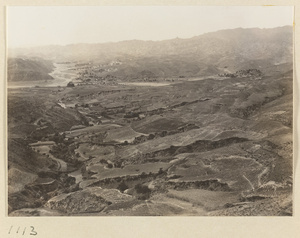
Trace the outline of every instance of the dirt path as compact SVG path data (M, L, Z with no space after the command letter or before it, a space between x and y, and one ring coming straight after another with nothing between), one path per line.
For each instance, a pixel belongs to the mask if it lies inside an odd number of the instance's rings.
M49 158L51 158L51 159L56 161L58 165L58 170L63 172L67 171L67 163L64 161L60 159L55 158L52 154L49 153Z
M267 172L268 174L269 169L267 166L258 176L258 187L260 187L262 185L261 180L262 176L266 174Z
M243 178L247 180L247 181L251 187L252 191L256 190L255 189L253 185L249 179L244 175L243 174Z

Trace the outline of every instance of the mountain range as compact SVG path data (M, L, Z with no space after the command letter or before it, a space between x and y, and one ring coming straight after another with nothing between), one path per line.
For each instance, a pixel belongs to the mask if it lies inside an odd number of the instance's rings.
M173 39L161 41L146 41L134 40L112 43L90 44L75 44L63 46L46 46L27 48L9 49L9 57L15 58L18 57L26 58L37 57L55 62L63 61L90 62L97 64L108 64L113 61L117 60L122 63L115 68L111 74L115 76L122 77L126 76L133 77L140 77L144 75L150 75L151 77L202 76L206 76L215 75L219 73L233 73L239 70L252 68L256 68L267 74L272 72L274 66L282 65L287 71L292 69L293 55L293 30L292 26L284 26L275 28L265 29L253 28L245 29L241 28L224 30L205 34L187 39Z

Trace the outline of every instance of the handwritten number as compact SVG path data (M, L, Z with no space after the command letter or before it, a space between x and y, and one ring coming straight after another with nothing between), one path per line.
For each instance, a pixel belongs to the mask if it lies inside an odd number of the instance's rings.
M38 234L36 230L35 232L35 228L32 226L30 226L31 230L30 235L35 236ZM10 228L8 232L8 234L11 234L12 229L13 231L13 226L10 226ZM25 234L27 227L24 227L22 234L22 235L26 235ZM17 235L19 232L21 227L19 226L17 230L16 231Z
M31 230L30 235L35 235L33 236L37 235L37 232L35 231L33 226L29 226L31 227Z
M12 225L9 230L8 234L10 234L11 231L13 227Z
M23 231L22 235L24 235L26 230L26 226Z

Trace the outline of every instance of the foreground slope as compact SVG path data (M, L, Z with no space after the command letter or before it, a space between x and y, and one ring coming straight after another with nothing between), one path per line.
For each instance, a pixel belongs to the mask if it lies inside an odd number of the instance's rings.
M22 173L23 179L19 187L14 186L9 195L9 204L13 215L45 214L45 211L63 215L174 215L291 215L292 169L292 78L291 72L274 77L252 78L219 78L173 84L161 87L111 86L81 86L73 88L11 89L9 99L9 181L18 185L18 173ZM28 118L26 111L15 110L18 104L38 99L42 92L48 100L29 110L33 111ZM40 161L34 168L20 162L29 158ZM80 205L83 197L86 197L86 208ZM12 148L17 141L20 145L20 149ZM15 203L16 198L22 198L24 202ZM29 151L25 153L17 153L22 148ZM61 161L65 162L67 167L62 170ZM62 109L61 102L67 107ZM58 118L65 118L64 123ZM22 95L22 101L18 99Z

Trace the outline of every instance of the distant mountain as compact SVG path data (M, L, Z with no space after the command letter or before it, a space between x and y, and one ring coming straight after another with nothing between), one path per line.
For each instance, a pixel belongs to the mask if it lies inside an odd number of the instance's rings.
M8 67L8 81L30 81L47 80L51 80L54 78L48 74L52 71L54 67L52 62L48 60L38 59L31 59L13 58L9 58L7 63Z
M9 51L9 57L39 57L55 61L90 61L101 64L110 62L117 59L122 62L111 74L117 76L131 76L142 77L146 74L152 77L187 76L203 76L214 75L220 73L233 73L239 70L252 68L256 68L265 73L263 69L282 64L289 65L288 70L292 68L293 54L293 30L292 26L285 26L271 29L261 29L257 28L247 29L240 28L220 31L205 34L187 39L175 39L160 41L145 41L133 40L114 43L92 44L76 44L64 46L47 46L31 48L15 49Z

